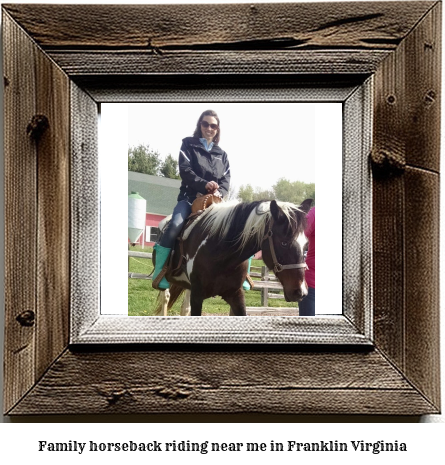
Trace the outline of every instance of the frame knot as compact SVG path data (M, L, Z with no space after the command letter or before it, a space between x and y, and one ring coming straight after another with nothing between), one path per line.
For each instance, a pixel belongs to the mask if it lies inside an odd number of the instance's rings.
M371 152L370 158L373 175L377 178L385 178L403 175L406 165L404 151L395 146L391 149L385 148L379 148Z
M44 115L34 115L31 120L27 127L27 133L30 137L36 141L40 139L43 134L49 127L49 122L48 118Z
M28 310L19 314L16 318L16 319L22 326L29 327L33 326L35 322L35 315L34 311L30 310Z

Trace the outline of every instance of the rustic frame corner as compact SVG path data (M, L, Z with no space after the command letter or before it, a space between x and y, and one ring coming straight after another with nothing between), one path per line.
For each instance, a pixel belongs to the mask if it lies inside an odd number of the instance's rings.
M185 15L206 14L199 5L2 5L2 21L5 109L5 365L4 412L9 415L103 413L152 413L423 414L440 412L439 335L439 200L441 32L441 3L436 1L302 4L215 5L198 26L180 21ZM291 82L310 87L312 83L340 87L373 79L370 163L373 167L372 200L372 321L353 320L354 328L372 327L372 345L348 344L231 346L220 344L150 346L108 345L70 345L70 302L77 283L71 283L71 261L80 259L71 252L72 229L91 212L69 206L73 177L82 183L82 172L73 172L72 152L87 158L97 138L94 125L77 124L83 143L73 149L73 107L90 118L99 102L114 101L117 94L136 100L148 91L155 92L168 81L173 89L195 89L199 77L207 86L254 85L257 78L272 88ZM167 24L175 29L175 36L169 36ZM18 253L13 245L19 241L23 246ZM82 294L88 307L90 296Z

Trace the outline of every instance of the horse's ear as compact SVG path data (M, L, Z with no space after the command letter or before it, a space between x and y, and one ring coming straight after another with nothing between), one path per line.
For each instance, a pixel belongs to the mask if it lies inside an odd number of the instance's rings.
M307 199L303 201L299 207L299 209L305 212L306 213L308 213L311 207L313 200L314 199Z
M270 209L272 216L274 220L277 224L284 222L285 218L285 216L281 209L275 200L272 200L270 204Z

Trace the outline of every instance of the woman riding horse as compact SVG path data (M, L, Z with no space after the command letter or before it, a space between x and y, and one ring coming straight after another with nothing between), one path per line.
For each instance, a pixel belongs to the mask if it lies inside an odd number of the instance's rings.
M211 194L222 198L227 195L230 183L230 168L227 154L218 145L220 138L220 121L218 115L213 110L207 110L200 115L193 137L187 137L183 139L179 157L179 171L182 181L178 198L178 202L173 212L171 220L164 231L159 243L154 246L156 261L152 282L152 286L160 290L169 289L169 283L163 276L158 284L156 279L168 258L185 221L191 212L191 206L198 194Z

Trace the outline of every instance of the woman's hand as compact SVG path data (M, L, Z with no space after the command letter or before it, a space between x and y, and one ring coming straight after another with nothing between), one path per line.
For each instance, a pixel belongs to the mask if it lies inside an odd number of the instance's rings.
M216 193L215 192L219 187L219 186L215 181L211 181L207 183L205 187L208 192L212 194Z

